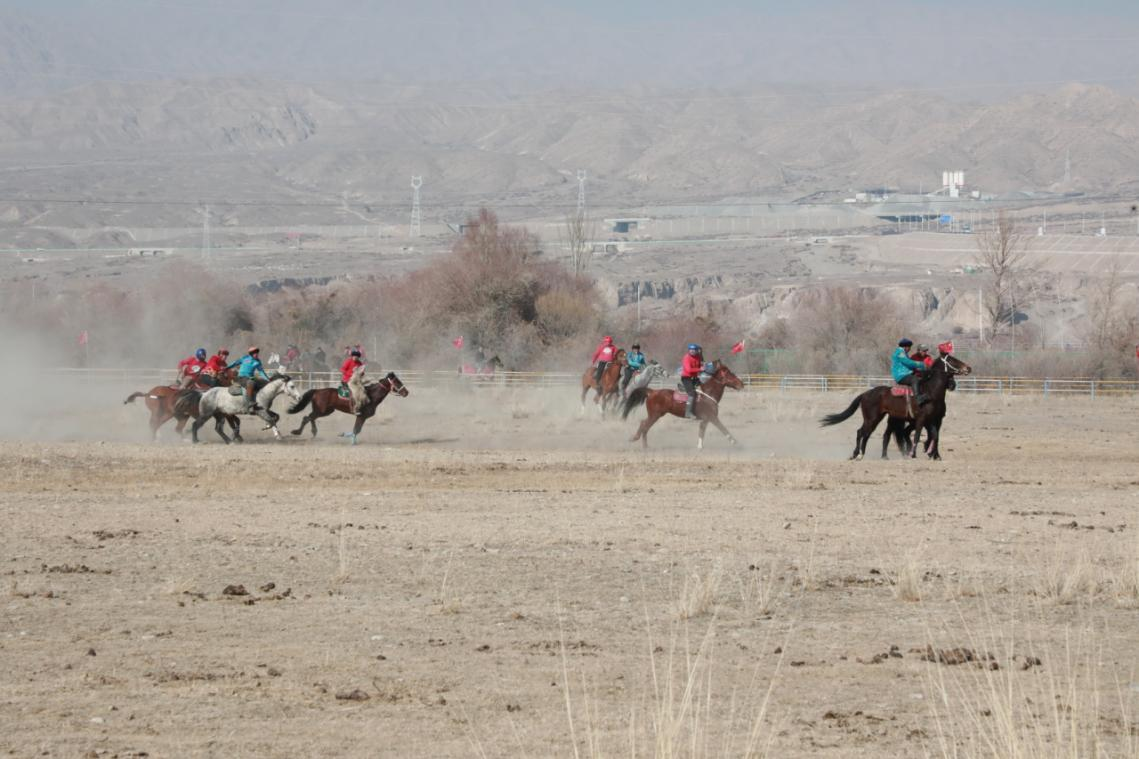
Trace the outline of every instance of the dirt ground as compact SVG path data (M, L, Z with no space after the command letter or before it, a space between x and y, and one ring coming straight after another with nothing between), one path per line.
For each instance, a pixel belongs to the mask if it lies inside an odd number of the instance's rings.
M177 442L168 428L159 445L148 444L144 410L120 404L129 387L95 388L84 412L0 428L0 573L0 756L686 756L861 757L941 755L985 747L1074 742L1139 757L1134 717L1139 715L1139 480L1135 401L955 397L944 429L943 460L846 461L857 422L820 430L814 420L848 402L840 395L729 394L721 416L744 446L732 449L714 430L698 455L693 425L669 417L654 430L648 455L626 442L633 424L578 416L572 389L454 392L411 387L411 397L386 401L355 449L336 436L351 420L326 420L316 441L289 437L279 444L248 422L245 446L224 446L210 430L198 447Z

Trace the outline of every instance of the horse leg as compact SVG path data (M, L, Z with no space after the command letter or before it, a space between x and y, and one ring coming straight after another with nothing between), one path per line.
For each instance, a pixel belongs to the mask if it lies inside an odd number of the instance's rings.
M215 429L217 433L227 445L231 443L230 438L224 433L224 415L218 414L214 416L215 422Z
M636 433L630 442L635 441L639 438L642 442L642 446L643 450L647 450L647 432L662 415L659 411L652 411L646 419L640 424Z
M298 436L302 434L306 426L310 420L310 416L306 416L302 418L301 426L298 429L291 431L291 435Z
M910 456L911 458L916 459L918 449L922 430L924 426L924 420L919 418L915 419L914 436L913 444Z
M703 447L704 435L708 424L708 420L701 420L699 425L698 432L698 440L697 449L702 451Z
M235 415L227 416L227 420L233 432L233 440L237 443L243 443L244 440L240 433L240 419Z
M196 443L200 442L198 436L198 431L206 422L208 417L204 415L200 415L195 421L191 427L192 443Z
M927 450L929 458L933 460L941 460L939 452L940 430L940 422L931 426L929 433Z
M367 417L357 415L351 436L351 443L354 447L358 441L358 436L362 430L362 428Z
M718 418L718 416L714 416L710 420L713 425L724 435L725 435L731 445L735 445L739 442L732 436L728 430Z

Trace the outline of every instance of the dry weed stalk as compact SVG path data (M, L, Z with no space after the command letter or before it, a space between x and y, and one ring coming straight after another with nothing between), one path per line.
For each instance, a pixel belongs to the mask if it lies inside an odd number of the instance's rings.
M1034 573L1036 584L1035 592L1037 597L1061 605L1068 605L1083 599L1094 597L1098 593L1099 585L1096 579L1094 569L1085 550L1075 550L1057 545L1055 552L1045 558L1045 564L1039 572Z
M718 559L703 576L698 569L694 568L687 572L680 596L676 603L677 615L680 620L688 620L705 614L712 610L716 604L717 591L723 578L723 568L722 563Z
M911 554L901 564L895 574L891 579L893 583L893 596L898 599L909 602L920 602L923 598L921 585L923 574L915 557Z

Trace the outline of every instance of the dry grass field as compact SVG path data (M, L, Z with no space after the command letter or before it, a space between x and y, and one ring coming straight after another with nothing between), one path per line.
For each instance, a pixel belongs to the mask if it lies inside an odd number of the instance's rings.
M325 421L320 438L275 442L250 428L245 446L225 446L208 430L202 444L146 443L145 412L120 401L132 387L94 390L86 411L50 421L32 415L0 430L0 573L0 755L130 757L240 756L1037 757L1139 757L1139 482L1136 402L955 397L944 428L943 461L846 461L856 422L819 430L815 418L846 406L845 395L729 394L721 416L744 445L734 450L714 431L697 455L694 426L671 417L655 428L647 456L626 442L633 424L578 417L573 390L482 391L462 396L428 388L385 403L354 449L335 437L351 420Z

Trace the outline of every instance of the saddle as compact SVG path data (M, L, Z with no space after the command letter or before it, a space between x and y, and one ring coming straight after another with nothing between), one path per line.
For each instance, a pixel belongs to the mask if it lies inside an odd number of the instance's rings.
M347 399L351 397L351 392L349 388L345 383L341 383L337 389L337 393L338 397Z
M687 403L689 397L687 393L682 391L673 391L673 401L680 403Z
M911 397L914 395L913 390L910 386L896 385L890 388L890 395L897 397Z
M229 394L235 396L240 396L245 394L245 388L240 385L229 385L228 390Z

